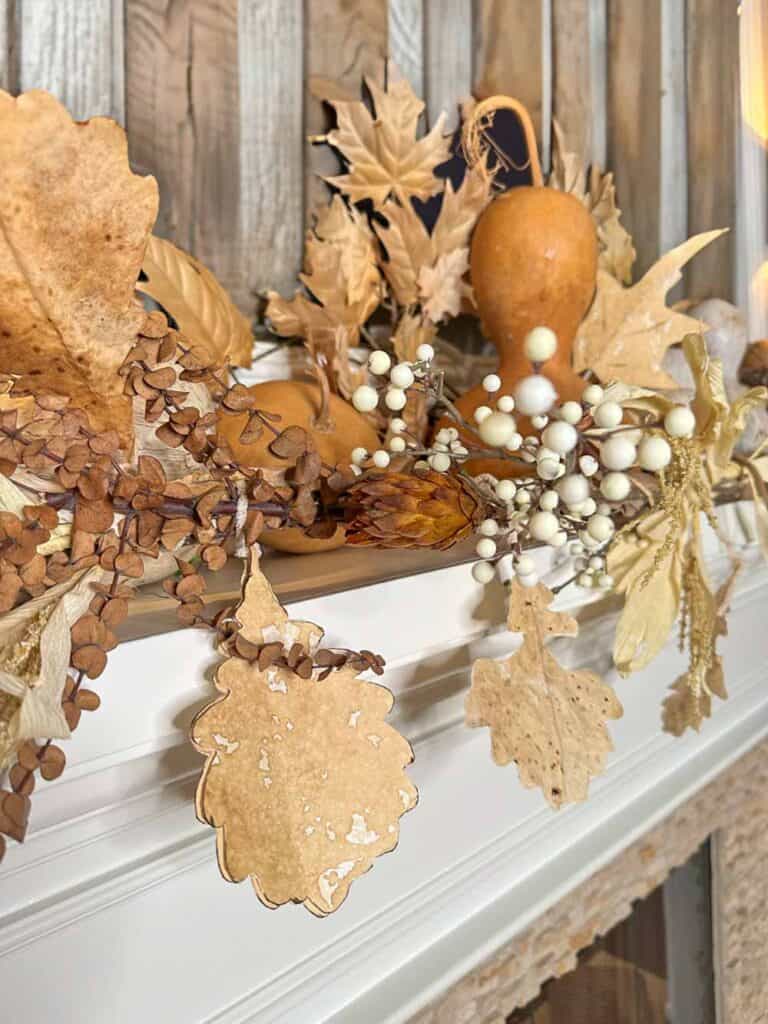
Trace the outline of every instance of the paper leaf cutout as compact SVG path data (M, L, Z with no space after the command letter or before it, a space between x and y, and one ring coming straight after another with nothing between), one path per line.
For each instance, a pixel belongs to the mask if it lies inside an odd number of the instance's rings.
M667 307L666 296L669 290L681 280L681 268L697 253L725 232L718 230L698 234L666 254L633 287L625 288L606 271L598 271L596 294L589 312L579 329L574 345L574 369L579 372L589 369L603 382L619 379L626 384L655 388L677 388L677 383L662 368L663 358L668 347L690 332L701 332L704 325L692 318Z
M490 727L494 762L501 765L517 762L521 783L527 787L539 786L552 807L586 799L590 780L603 770L607 753L613 749L604 719L621 717L622 707L612 689L593 672L563 668L545 644L549 637L577 635L578 625L570 615L549 610L554 595L542 584L527 589L514 579L510 589L508 630L523 634L522 646L506 660L479 659L473 667L471 689L466 702L467 725Z
M125 133L117 123L103 117L77 124L59 102L44 92L32 91L15 99L0 91L0 273L3 285L0 291L0 372L19 374L40 394L46 390L71 396L73 403L87 412L95 429L117 428L126 447L131 438L131 406L117 372L146 318L133 293L159 200L155 179L133 174L129 168Z
M299 278L315 301L300 291L289 301L273 291L268 293L267 317L274 331L281 336L306 338L330 336L340 327L345 328L350 346L357 344L360 329L380 303L382 295L382 283L377 264L377 254L373 237L364 218L357 210L348 208L340 196L335 196L318 220L313 230L308 232L305 247L305 271Z
M246 367L252 365L253 335L250 324L237 308L224 288L212 273L200 261L166 240L151 235L142 267L147 280L137 283L137 289L151 297L176 321L179 330L187 340L205 351L217 366L233 365Z
M392 194L404 205L413 197L425 200L442 189L442 181L434 175L435 168L446 161L450 154L450 138L443 135L445 115L441 114L431 131L424 137L417 139L417 125L426 104L417 98L406 79L390 80L388 89L384 90L368 77L366 85L372 97L375 110L375 118L363 102L347 102L329 99L337 114L337 128L328 134L327 141L341 153L349 165L347 173L324 179L331 185L345 193L354 203L367 199L380 206Z
M740 563L735 564L728 578L716 594L712 593L703 566L698 544L691 552L686 571L688 598L687 602L688 630L691 646L690 664L688 670L673 683L663 706L663 725L665 730L680 737L688 727L699 732L704 720L711 716L712 698L727 699L722 659L716 650L717 640L727 634L727 612Z
M250 875L258 897L271 909L292 900L321 917L339 908L352 882L370 869L376 857L393 849L398 841L400 816L416 804L417 792L403 771L413 757L409 743L384 721L394 701L387 689L364 681L349 667L337 669L321 682L315 678L303 679L283 666L264 669L232 656L217 671L216 686L225 695L202 711L193 724L193 743L208 757L197 792L198 817L217 828L219 866L226 879L239 882ZM258 568L258 555L253 558L238 613L243 635L252 642L302 643L314 649L323 633L313 624L291 622Z

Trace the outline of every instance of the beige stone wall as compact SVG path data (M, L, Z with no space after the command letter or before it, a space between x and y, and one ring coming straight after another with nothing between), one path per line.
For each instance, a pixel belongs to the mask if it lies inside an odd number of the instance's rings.
M502 1024L513 1010L530 1002L546 981L575 968L577 955L629 914L633 903L661 884L673 868L685 862L706 839L715 832L713 869L716 952L718 971L718 1021L722 1024L757 1024L768 1021L768 741L754 749L617 858L570 893L489 960L446 992L440 999L413 1018L411 1024Z

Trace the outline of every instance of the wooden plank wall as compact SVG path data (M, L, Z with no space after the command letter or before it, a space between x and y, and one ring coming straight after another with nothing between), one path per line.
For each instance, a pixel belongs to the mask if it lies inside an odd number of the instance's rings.
M574 149L614 170L621 204L638 249L637 273L644 272L661 251L690 232L734 224L738 46L737 3L727 0L388 0L0 0L0 85L15 91L41 86L57 94L79 118L106 113L126 123L133 166L158 177L163 198L157 231L192 251L216 272L246 312L255 313L258 293L269 287L291 290L300 264L303 233L314 205L326 195L317 175L334 171L333 156L304 140L327 129L327 113L309 89L312 75L330 78L355 91L364 73L381 78L386 55L393 57L426 103L429 123L445 108L456 125L458 102L470 94L513 93L530 105L539 133L544 162L548 160L551 119L557 117ZM687 281L691 295L733 297L733 234L700 256Z

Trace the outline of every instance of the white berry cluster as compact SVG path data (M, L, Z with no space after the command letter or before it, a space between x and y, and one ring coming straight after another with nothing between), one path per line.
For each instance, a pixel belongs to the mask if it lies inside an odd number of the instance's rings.
M534 372L518 381L511 394L499 394L503 383L497 374L488 374L483 381L487 401L475 409L472 424L464 422L450 403L444 402L444 411L461 426L440 428L429 448L423 448L407 434L405 421L396 415L389 423L389 452L409 452L415 458L414 469L429 468L438 472L454 471L472 457L503 459L518 467L519 477L499 479L485 474L474 482L489 514L479 525L473 576L479 583L488 583L495 577L497 560L511 554L512 570L525 587L538 583L534 560L523 551L533 542L564 550L573 562L574 580L581 586L606 590L613 585L602 554L615 534L617 516L624 513L623 503L632 497L633 481L630 470L660 473L671 463L672 447L668 438L692 437L696 427L694 415L688 406L673 406L662 423L650 429L624 423L624 408L597 384L587 384L579 400L559 403L552 382L539 371L558 349L555 332L544 326L533 329L524 340L524 350ZM439 405L431 363L435 353L430 345L420 346L415 363L393 363L383 351L373 352L368 363L372 375L388 378L382 387L361 386L351 398L358 411L371 412L383 398L384 408L397 413L407 405L407 390L414 385ZM383 449L370 453L360 448L352 452L353 467L358 473L367 459L377 468L387 468L391 455ZM516 415L528 419L533 432L521 434Z
M379 387L360 385L352 395L352 404L359 412L368 413L378 409L381 400L388 414L401 412L408 403L408 389L419 383L424 387L429 376L431 364L435 354L432 346L425 343L418 347L415 361L394 363L389 355L383 350L374 351L369 358L367 367L373 376L387 379ZM377 469L386 469L389 465L392 453L399 454L417 446L409 440L405 421L399 416L391 416L389 423L389 451L382 448L371 453L361 447L353 449L351 454L352 470L357 474L361 473L364 463L369 462ZM450 468L450 459L432 467L443 472ZM459 431L454 431L456 439Z

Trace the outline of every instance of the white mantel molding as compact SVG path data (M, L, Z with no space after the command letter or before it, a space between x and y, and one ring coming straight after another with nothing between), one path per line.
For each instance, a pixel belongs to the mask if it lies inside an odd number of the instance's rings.
M618 854L768 733L768 692L764 681L768 639L765 623L768 571L747 539L749 508L724 509L722 518L735 544L743 546L745 565L722 646L730 696L699 734L676 740L660 731L660 701L686 661L672 644L648 670L623 682L610 673L625 708L625 718L609 725L617 748L585 804L554 814L536 791L522 790L514 768L499 769L490 760L488 732L463 728L462 711L471 660L480 655L501 656L515 646L503 629L502 587L483 596L462 565L293 604L292 613L324 624L330 641L379 649L389 658L386 680L398 697L393 722L415 743L414 779L422 794L418 808L403 819L400 846L354 885L345 905L329 919L318 921L301 908L263 909L246 885L227 885L217 874L212 831L195 822L192 795L201 760L183 743L190 714L213 693L203 674L215 661L205 634L186 630L127 643L116 650L99 686L104 706L84 720L68 747L68 768L59 782L40 786L33 799L33 829L24 847L10 849L0 872L0 984L7 1018L43 1024L54 1009L61 1024L164 1020L168 1024L257 1022L367 1024L404 1021L518 933L553 903ZM613 612L590 616L567 659L608 674Z

